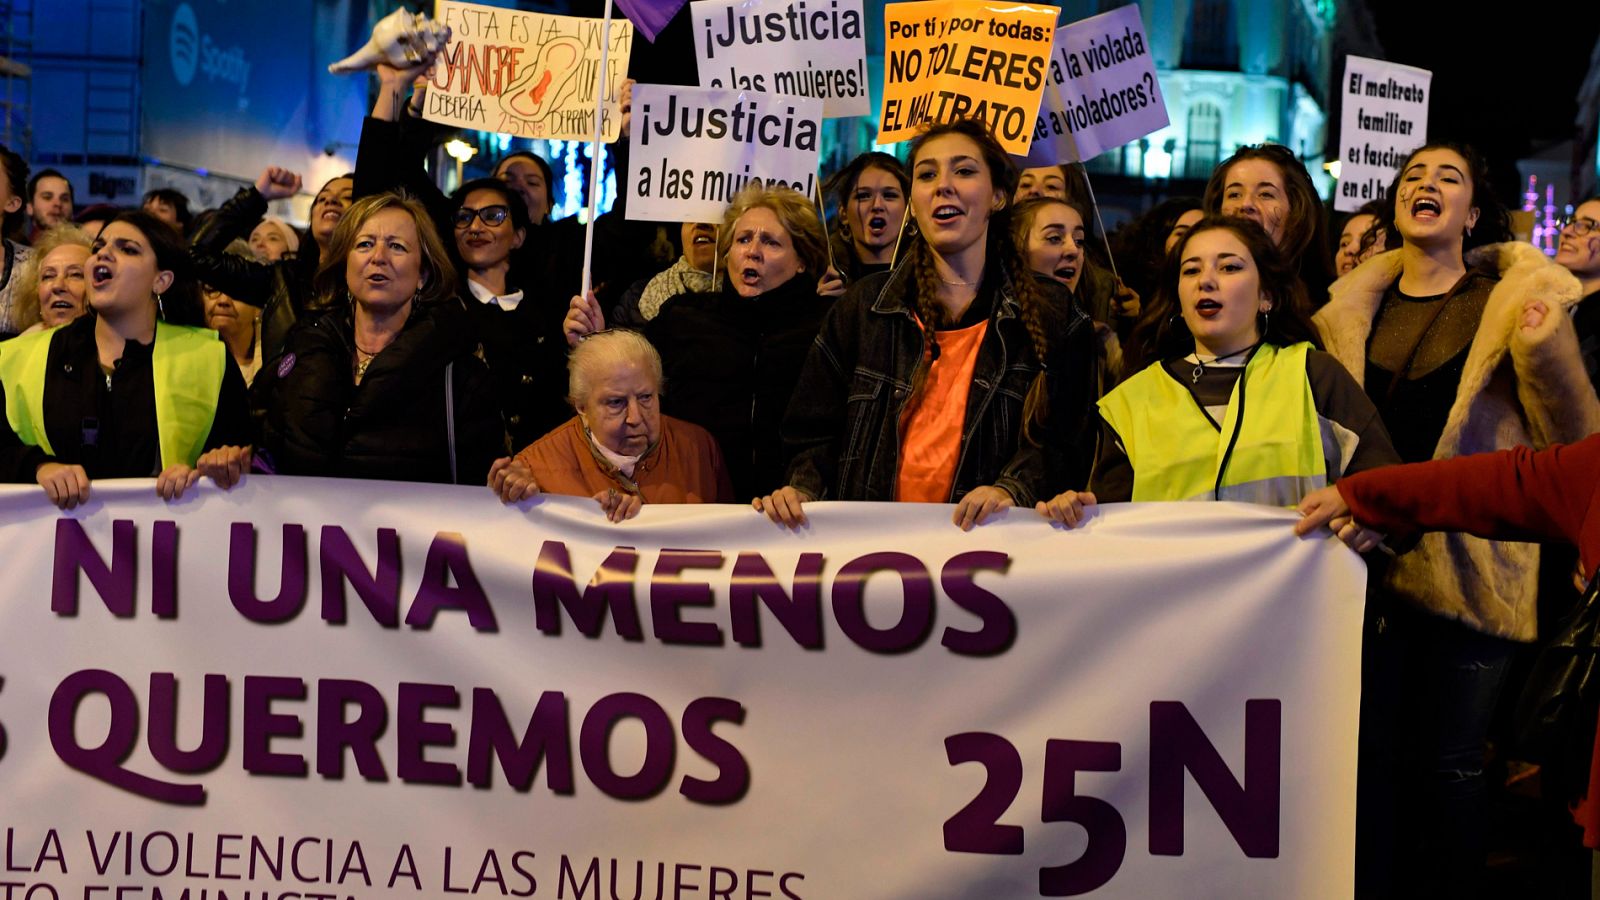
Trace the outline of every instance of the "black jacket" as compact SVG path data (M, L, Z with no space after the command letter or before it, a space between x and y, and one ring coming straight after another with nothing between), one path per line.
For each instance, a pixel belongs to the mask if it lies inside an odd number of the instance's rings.
M60 328L51 339L45 379L44 408L45 430L55 455L49 456L40 448L23 444L0 416L0 481L33 484L37 467L47 461L82 465L90 479L154 476L161 470L152 363L153 346L129 341L108 383L100 368L95 333L96 316L91 312ZM204 449L250 443L246 388L235 361L227 357L215 417ZM0 409L4 409L4 388L0 385Z
M705 427L719 442L737 498L745 500L781 487L787 462L780 433L781 423L810 347L833 300L816 294L814 279L799 274L783 285L755 298L743 298L729 285L720 291L679 295L665 303L644 331L663 357L665 380L662 403L664 413Z
M567 402L566 346L562 325L571 297L579 292L584 230L574 217L532 227L520 248L512 252L506 288L525 295L514 311L509 312L480 303L471 294L456 242L452 216L456 205L437 188L421 164L435 126L409 117L394 123L369 117L364 121L353 193L358 197L401 188L425 204L460 276L458 291L469 312L469 320L491 375L492 390L515 450L528 445L571 418L573 409Z
M215 214L196 232L191 241L191 255L199 281L234 298L261 308L259 359L266 360L276 355L289 331L310 306L313 295L312 282L319 260L319 248L310 238L303 239L299 255L276 262L264 264L225 253L226 249L234 240L247 238L268 210L268 203L253 186L243 188L216 210Z
M568 382L566 367L567 347L562 327L566 307L540 302L536 291L514 283L510 286L524 290L524 299L510 312L469 297L465 300L476 338L483 349L497 403L500 407L513 451L527 446L573 417L573 409L566 399ZM517 281L515 274L507 281Z
M852 286L830 313L811 351L783 426L784 442L794 457L786 481L818 500L891 501L895 499L901 442L900 429L915 369L927 351L923 331L913 315L915 286L913 261L907 259L891 273L873 275ZM989 310L989 328L978 351L950 502L956 501L975 487L993 484L1006 490L1018 505L1033 505L1055 483L1085 477L1089 453L1082 449L1093 391L1092 325L1061 287L1042 278L1037 281L1050 306L1045 315L1050 347L1048 386L1050 397L1048 423L1029 441L1022 438L1025 400L1041 365L1020 315L1019 303L1004 276L993 267L981 286L976 308Z
M506 454L505 437L485 366L474 354L476 343L459 309L415 307L398 336L372 360L360 386L353 384L353 321L348 309L334 310L299 325L285 343L283 354L264 365L253 386L254 402L265 409L261 447L262 462L276 473L445 483L484 484L493 459ZM455 472L452 478L446 415L446 368L451 365L455 429Z
M845 233L843 228L836 224L830 231L829 242L830 262L843 278L847 286L853 285L871 275L886 272L892 267L887 264L867 264L860 261L852 241Z

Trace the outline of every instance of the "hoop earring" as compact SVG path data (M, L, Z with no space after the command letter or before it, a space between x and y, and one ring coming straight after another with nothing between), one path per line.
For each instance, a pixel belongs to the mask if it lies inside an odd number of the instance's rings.
M1260 333L1259 337L1264 340L1270 326L1270 309L1261 311L1261 320Z
M158 318L165 320L163 296L160 292L155 292L155 298L158 309Z

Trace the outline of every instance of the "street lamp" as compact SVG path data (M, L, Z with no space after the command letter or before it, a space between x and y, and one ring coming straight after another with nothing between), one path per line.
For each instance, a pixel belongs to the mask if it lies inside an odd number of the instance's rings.
M457 188L462 183L463 165L478 153L475 147L459 138L455 138L447 142L444 146L446 153L456 161L455 173Z

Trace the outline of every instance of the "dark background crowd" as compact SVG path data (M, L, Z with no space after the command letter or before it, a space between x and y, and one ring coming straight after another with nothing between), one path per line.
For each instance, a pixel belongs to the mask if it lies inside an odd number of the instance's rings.
M198 210L178 190L151 190L137 207L77 206L69 179L0 147L4 256L0 280L0 478L39 486L63 509L87 502L98 478L154 477L161 497L179 498L203 476L226 488L255 472L476 485L488 502L528 503L542 492L589 497L616 523L655 503L747 502L778 527L805 528L805 505L823 500L948 503L953 526L972 529L1013 506L1070 530L1108 501L1231 500L1290 507L1314 502L1332 485L1401 464L1582 443L1600 428L1600 198L1575 199L1553 259L1514 237L1487 160L1467 143L1432 140L1402 162L1386 197L1348 215L1331 213L1296 154L1276 144L1240 147L1215 167L1201 196L1170 199L1104 236L1082 166L1020 167L978 121L937 124L894 154L863 153L829 175L821 204L783 188L747 187L716 223L631 222L624 201L595 221L587 274L584 225L552 217L552 166L523 150L446 195L424 165L435 135L418 117L429 55L375 64L376 91L353 171L316 186L277 166L216 209ZM1585 896L1600 825L1592 697L1562 719L1530 722L1529 703L1571 685L1540 667L1548 640L1596 602L1593 563L1559 527L1428 532L1361 507L1331 517L1333 533L1367 558L1371 574L1364 645L1357 873L1362 896L1470 896L1512 885L1540 896ZM270 203L315 189L304 228L267 214ZM619 157L628 155L627 91ZM1488 539L1535 536L1546 546Z

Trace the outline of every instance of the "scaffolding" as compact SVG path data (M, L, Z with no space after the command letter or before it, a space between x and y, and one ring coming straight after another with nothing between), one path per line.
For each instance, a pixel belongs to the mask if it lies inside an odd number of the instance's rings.
M4 82L0 89L0 142L27 158L31 157L33 139L31 89L34 11L33 0L21 0L21 2L0 2L0 75Z

